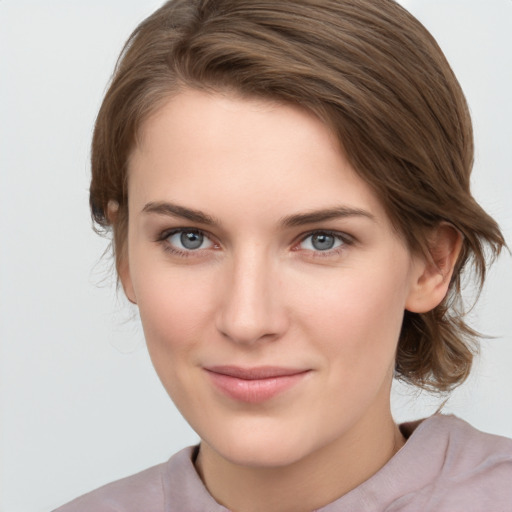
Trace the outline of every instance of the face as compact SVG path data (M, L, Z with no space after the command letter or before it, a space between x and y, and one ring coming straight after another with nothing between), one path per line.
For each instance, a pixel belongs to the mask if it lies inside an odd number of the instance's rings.
M402 318L415 289L421 269L391 225L378 199L356 174L324 124L311 114L293 106L188 90L174 97L145 123L129 164L129 224L127 257L120 275L128 297L138 304L150 355L161 381L181 412L206 445L229 461L256 466L274 466L292 463L340 440L357 437L369 425L377 425L389 416L389 393Z

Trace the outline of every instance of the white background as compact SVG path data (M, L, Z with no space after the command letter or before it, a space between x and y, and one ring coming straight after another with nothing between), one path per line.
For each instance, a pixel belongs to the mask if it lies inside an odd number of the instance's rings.
M100 485L162 461L183 446L196 442L196 437L174 409L153 372L136 319L120 293L116 296L107 258L100 258L107 243L92 232L88 210L89 146L94 119L119 50L135 25L161 3L155 0L91 0L84 2L65 0L0 0L0 455L0 512L46 511ZM512 100L512 0L403 0L403 4L421 19L439 40L465 89L474 118L477 152L474 180L475 195L500 224L508 240L512 243ZM506 253L494 268L473 319L476 327L498 338L484 342L481 357L469 382L456 392L446 408L489 432L512 436L512 258ZM395 393L395 415L398 421L431 414L440 402L430 396L417 396L400 388Z

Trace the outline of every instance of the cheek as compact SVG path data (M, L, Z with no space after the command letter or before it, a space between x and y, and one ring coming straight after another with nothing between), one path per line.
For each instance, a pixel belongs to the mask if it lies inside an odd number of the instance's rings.
M303 319L303 329L308 330L310 339L315 340L331 361L342 362L344 367L355 374L364 368L369 371L387 368L392 365L402 323L406 296L406 276L403 271L395 272L386 269L387 265L383 261L382 265L369 266L364 272L352 272L348 269L341 269L337 276L316 286L310 283L307 294L294 293L302 298L298 308L302 312L297 316Z
M148 272L144 276L144 280L137 283L137 296L140 314L149 355L157 374L168 394L179 409L187 416L186 410L200 407L198 396L189 390L195 390L194 379L194 368L198 365L197 357L202 341L209 336L208 329L211 324L212 312L212 301L206 300L209 296L207 283L203 282L201 286L192 286L190 279L184 279L178 275Z
M162 355L171 354L190 349L194 344L198 343L213 315L215 288L210 278L199 271L187 270L178 271L154 265L144 267L145 271L140 276L134 275L134 285L141 318L143 325L146 339L150 352L157 352Z

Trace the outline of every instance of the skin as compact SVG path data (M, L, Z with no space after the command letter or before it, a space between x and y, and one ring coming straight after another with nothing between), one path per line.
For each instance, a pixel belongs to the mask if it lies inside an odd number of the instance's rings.
M119 271L127 297L138 305L151 358L160 379L177 407L202 439L196 467L212 496L232 511L309 511L335 500L377 472L405 442L391 416L389 399L396 348L404 310L428 311L443 299L461 242L453 229L441 226L432 236L435 262L413 255L393 228L379 200L355 172L324 123L299 107L184 89L145 121L129 163L129 225L127 251ZM231 365L248 368L268 365L305 370L305 376L289 389L257 404L232 399L216 389L205 367ZM204 231L202 246L193 250L183 248L180 229ZM335 247L323 251L314 246L311 232L329 232ZM342 208L344 213L331 218L311 217L312 212ZM190 210L202 212L203 218L192 216Z

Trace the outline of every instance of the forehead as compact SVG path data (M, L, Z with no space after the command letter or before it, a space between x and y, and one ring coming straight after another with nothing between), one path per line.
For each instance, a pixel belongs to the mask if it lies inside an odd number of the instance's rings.
M187 90L174 96L143 123L138 143L131 156L129 168L129 196L131 205L140 210L146 202L170 200L195 208L204 209L206 204L219 212L238 211L247 215L252 211L266 211L272 206L274 216L280 212L284 217L292 211L344 206L368 210L376 217L384 216L382 206L370 188L354 171L333 134L320 119L308 111L299 107L267 100L243 98L229 94L213 94L192 90Z
M236 91L204 91L185 87L171 96L153 111L140 125L135 150L143 151L163 137L170 137L180 145L199 145L206 148L209 143L216 150L221 149L220 143L225 143L225 149L232 153L235 146L245 146L244 152L250 152L251 148L261 149L261 145L273 139L274 144L266 146L267 150L274 151L277 146L282 147L288 142L296 143L302 137L313 143L327 144L337 151L340 143L327 126L312 112L295 104L264 97L247 97ZM274 134L280 134L279 140L264 137L271 129ZM252 137L259 134L257 141ZM230 138L222 137L229 134Z

